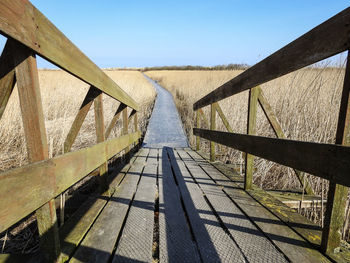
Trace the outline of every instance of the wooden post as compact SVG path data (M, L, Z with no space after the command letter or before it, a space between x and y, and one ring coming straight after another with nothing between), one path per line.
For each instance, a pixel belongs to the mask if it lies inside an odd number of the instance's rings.
M251 135L255 135L256 133L256 123L257 105L259 93L259 91L258 86L254 88L250 89L249 93L248 108L247 132L247 134ZM245 160L245 190L248 190L252 188L253 171L254 165L254 156L250 154L246 153Z
M139 113L135 112L134 117L134 132L137 132L138 130L138 114ZM134 147L138 147L139 143L139 139L138 141L134 143Z
M0 120L5 110L7 104L12 92L16 81L15 74L13 59L12 53L16 51L11 50L11 41L7 41L0 58Z
M128 121L127 108L126 106L123 110L122 116L123 120L123 127L122 134L124 135L128 134ZM128 153L130 149L129 150L129 146L125 148L125 154L127 154Z
M95 121L96 129L97 143L99 143L105 141L105 135L104 120L103 107L102 96L102 92L101 94L97 96L94 100L94 107ZM99 181L100 193L106 192L107 188L108 165L108 161L106 156L106 162L102 164L99 168Z
M195 127L198 128L199 128L200 124L200 117L198 109L196 112L196 118ZM198 136L196 136L196 151L199 151L200 149L200 137Z
M24 130L27 147L29 162L35 162L47 159L49 158L48 148L45 125L40 92L38 75L35 54L25 46L17 42L12 42L13 46L16 51L14 60L16 67L16 74L18 90ZM36 211L36 214L41 246L49 262L57 261L60 251L60 247L57 221L55 203L53 199ZM46 187L55 187L55 181L52 177L52 183Z
M216 128L216 111L215 104L211 104L210 108L211 112L210 119L210 130L215 130ZM211 162L215 161L215 143L212 141L210 141L210 160Z
M346 201L348 192L348 188L330 181L326 211L322 236L321 247L325 253L330 253L340 246L340 242L342 237L342 230L344 222ZM341 144L346 146L350 146L350 104L349 100L350 86L350 61L349 50L348 53L346 70L339 113L336 137L336 144Z

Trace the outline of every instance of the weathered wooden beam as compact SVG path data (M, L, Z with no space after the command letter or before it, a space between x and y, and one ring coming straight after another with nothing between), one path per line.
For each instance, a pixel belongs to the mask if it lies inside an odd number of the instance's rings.
M76 116L68 133L66 139L64 143L64 151L65 153L70 151L73 144L76 138L85 119L87 115L94 100L97 96L101 94L101 91L91 86L89 89Z
M95 123L96 129L97 143L101 143L101 142L105 141L104 117L103 111L103 107L102 94L99 94L94 100L94 105ZM106 192L107 188L108 165L108 161L107 156L105 156L105 161L99 168L99 181L100 193Z
M216 102L243 91L257 86L261 84L299 69L325 59L348 49L350 45L348 33L350 20L350 7L346 9L324 22L260 62L205 96L196 102L193 107L194 111L198 109Z
M335 180L330 180L326 210L324 221L324 227L322 237L321 247L324 252L334 252L335 249L340 246L340 242L342 237L342 230L344 222L346 202L348 194L348 187L338 184ZM336 134L336 144L340 144L346 146L350 146L350 95L350 55L348 50L347 63L343 87Z
M126 104L120 103L119 107L118 107L116 112L107 128L105 135L105 138L108 138L115 125L116 124L118 119L119 119L121 112L128 106L124 105Z
M14 60L16 67L17 84L25 136L29 161L31 163L45 160L49 158L48 148L45 125L40 92L38 75L35 55L31 50L19 43L12 42L11 45L16 51L14 56ZM37 222L41 247L44 251L48 260L51 261L56 260L60 253L60 248L55 204L54 199L49 199L41 208L36 211ZM46 185L47 188L55 188L55 183L50 175L46 174L47 179L51 182ZM33 195L29 195L30 198L36 198ZM8 204L14 205L10 201Z
M216 108L214 104L211 104L210 109L210 130L216 130ZM210 160L211 162L215 161L215 142L211 141L210 142Z
M200 114L198 109L196 112L196 115L195 128L200 128ZM200 137L198 136L196 136L196 150L199 151L200 149Z
M140 138L140 132L138 132L111 139L87 148L61 155L54 158L31 164L7 171L0 174L0 233L15 223L40 207L64 191L83 178L102 164L117 154Z
M214 141L221 144L240 150L283 165L316 175L322 178L334 181L339 184L350 186L350 178L348 175L350 171L350 147L338 145L318 143L298 141L286 139L279 139L266 137L216 131L194 128L193 133L200 136L205 139Z
M218 103L214 103L215 105L216 110L224 125L228 132L233 132L232 128L229 123L219 104Z
M7 104L10 97L16 81L15 74L13 56L13 52L16 52L15 51L11 49L11 44L7 41L4 48L0 58L0 120L5 110Z
M268 101L264 95L262 90L259 86L258 88L259 90L259 94L258 101L262 109L272 128L277 138L285 139L286 137L278 120L271 106L268 102ZM304 188L306 193L309 195L314 195L314 193L307 179L303 173L297 170L293 169L299 180L299 181Z
M127 108L124 108L123 112L122 110L123 125L122 134L124 135L128 134L128 125L129 121L127 113ZM125 148L125 154L127 154L128 153L130 149L129 146Z
M85 82L97 88L112 97L134 109L138 109L137 103L110 78L84 54L61 32L39 11L27 0L2 0L0 12L0 32L6 36L15 39L36 52L36 53Z
M205 124L207 128L210 128L209 122L204 113L202 109L199 109L198 111L200 115L202 120Z
M247 129L247 134L251 135L255 135L256 133L256 123L257 107L257 103L260 90L256 87L251 89L250 89L249 93L248 104L248 108ZM253 177L254 165L254 156L248 153L246 154L245 155L245 181L244 186L245 190L248 190L252 188Z

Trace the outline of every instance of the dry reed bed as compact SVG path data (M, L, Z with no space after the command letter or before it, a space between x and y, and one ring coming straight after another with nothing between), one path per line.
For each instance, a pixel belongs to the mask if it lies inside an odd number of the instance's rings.
M294 72L262 85L262 89L280 122L287 138L305 141L334 143L344 72L344 68L307 68ZM173 93L191 145L194 146L195 139L192 133L193 123L193 114L192 105L196 101L225 82L243 72L235 70L233 71L151 71L146 73L151 77ZM292 170L272 162L258 158L255 162L256 171L254 177L255 183L266 189L293 189L301 187ZM248 90L219 102L234 132L246 133ZM259 106L257 120L257 134L271 137L275 136L265 116ZM235 150L217 146L217 151L221 160L236 163L241 163L241 153ZM321 193L322 184L321 179L314 177L311 181L312 187L317 194ZM217 130L226 130L218 116L217 115ZM207 118L209 119L209 105L203 109ZM208 149L208 142L203 142L201 146ZM203 122L201 127L205 127Z
M39 70L39 79L49 148L50 156L56 156L63 153L63 145L67 134L83 100L88 90L89 86L85 83L65 72L61 70ZM2 118L0 121L0 170L5 170L23 165L27 163L27 157L18 97L16 86ZM142 131L145 131L147 120L151 112L152 107L156 94L154 89L150 83L146 80L140 72L132 71L105 70L106 74L110 76L120 87L133 97L140 106L140 111L138 116L139 124ZM74 150L89 146L95 144L96 138L93 107L91 107L75 142L72 148ZM103 95L105 120L106 127L112 118L119 104L120 103L106 95ZM117 136L121 131L120 127L121 123L121 118L109 137L111 138ZM132 130L133 126L130 124L128 129Z

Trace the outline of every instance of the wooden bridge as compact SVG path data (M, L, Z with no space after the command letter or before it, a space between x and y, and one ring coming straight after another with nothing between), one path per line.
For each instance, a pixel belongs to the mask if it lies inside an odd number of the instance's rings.
M0 32L8 39L0 59L0 118L3 113L16 82L17 85L30 164L0 173L0 233L35 212L40 236L40 252L32 255L0 255L0 261L9 262L173 262L350 262L349 253L340 247L345 205L350 178L349 119L350 59L347 63L335 144L324 144L289 140L285 138L276 116L258 85L349 49L350 45L350 8L346 9L223 85L195 103L196 127L193 131L197 138L197 150L171 140L175 135L162 142L146 141L143 148L137 118L138 104L94 64L27 0L0 0ZM54 158L49 158L35 55L43 57L91 86L72 125L64 145L65 154ZM312 190L300 171L307 172L330 181L324 228L322 229L267 193L252 184L254 155L294 168L306 192L311 194ZM98 177L99 187L64 224L58 225L55 200L65 191L90 175ZM245 90L250 90L247 135L234 133L219 105L219 101ZM215 142L246 152L245 175L241 176L225 165L215 161ZM94 108L96 127L97 145L70 153L71 147L92 104ZM255 135L256 111L259 103L278 138L268 138ZM104 129L102 94L106 94L121 103L108 127ZM107 139L121 114L123 122L123 136ZM200 137L210 141L209 161L199 149ZM131 161L119 169L112 166L118 161L116 156L122 153ZM217 112L229 132L216 131L216 116ZM210 118L206 119L201 109L210 105ZM148 138L155 138L158 134L149 132ZM171 122L157 124L171 127ZM199 128L201 123L206 124L208 129ZM61 206L60 215L63 224L63 210ZM129 127L131 118L134 125Z

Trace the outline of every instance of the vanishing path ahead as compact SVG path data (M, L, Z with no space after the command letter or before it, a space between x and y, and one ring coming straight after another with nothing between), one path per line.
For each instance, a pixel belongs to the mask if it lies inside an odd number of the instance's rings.
M163 88L154 81L148 77L149 76L144 75L147 80L152 83L157 92L157 96L154 108L150 120L144 140L143 147L154 148L161 148L165 146L172 147L188 147L188 142L183 128L182 123L175 105L172 94L168 91Z

